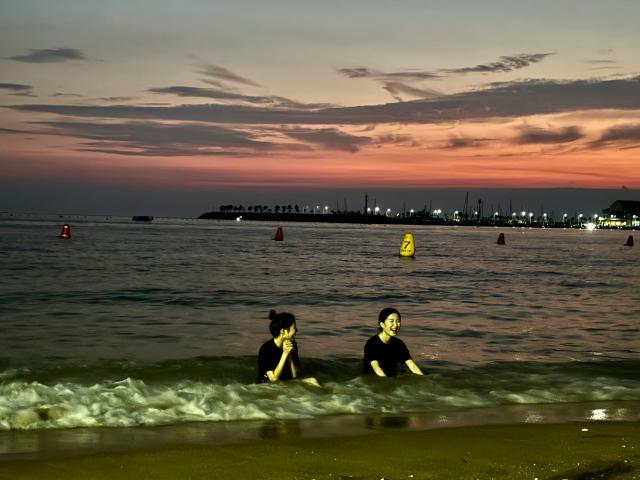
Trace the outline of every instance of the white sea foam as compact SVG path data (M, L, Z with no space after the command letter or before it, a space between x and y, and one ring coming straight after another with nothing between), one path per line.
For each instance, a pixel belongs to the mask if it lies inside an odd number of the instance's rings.
M223 421L280 419L297 419L346 414L429 412L515 404L543 404L613 400L640 400L640 382L636 381L626 386L615 385L613 380L587 381L562 381L550 374L546 389L539 385L520 385L511 390L504 388L505 378L494 380L501 388L485 389L485 383L472 384L467 377L465 389L457 388L456 378L434 376L422 379L410 378L379 382L364 378L325 384L321 389L295 382L271 385L231 383L224 384L187 380L171 383L147 383L140 379L128 378L117 381L104 381L89 385L60 381L49 385L35 381L16 381L0 384L0 430L108 426L116 427L145 425L150 426L199 421ZM608 413L608 418L623 418L628 414L622 410Z

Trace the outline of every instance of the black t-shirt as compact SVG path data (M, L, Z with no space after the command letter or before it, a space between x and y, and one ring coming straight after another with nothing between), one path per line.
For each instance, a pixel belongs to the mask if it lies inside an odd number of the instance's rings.
M276 345L273 339L264 343L259 350L258 361L259 370L258 375L258 383L270 383L266 372L275 370L281 358L283 350ZM299 367L300 363L297 346L297 344L294 339L293 344L293 348L281 373L279 380L289 380L293 378L291 370L290 362Z
M384 343L377 334L368 340L365 346L364 351L363 373L368 374L376 374L371 366L371 361L377 360L379 365L387 376L396 376L399 362L403 364L412 357L403 341L395 337L391 337L388 344Z

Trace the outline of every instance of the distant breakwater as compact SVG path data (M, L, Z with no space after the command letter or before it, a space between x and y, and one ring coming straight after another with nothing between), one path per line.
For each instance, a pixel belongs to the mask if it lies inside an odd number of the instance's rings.
M249 221L296 222L336 223L349 224L384 224L407 225L447 225L470 226L505 226L542 227L541 223L536 222L521 224L514 224L509 220L503 222L500 218L496 221L492 218L485 218L469 220L460 220L454 221L450 219L431 217L426 217L417 215L407 216L390 217L383 215L376 215L357 213L288 213L235 211L235 212L212 212L204 212L198 219L219 220L235 220L239 219ZM566 227L570 225L546 221L545 228Z
M383 215L365 215L357 213L330 213L326 214L320 213L302 213L246 212L206 212L198 217L199 219L222 220L235 220L241 216L241 220L254 221L295 222L340 223L385 224L414 224L419 223L415 217L411 218L399 218L387 217Z

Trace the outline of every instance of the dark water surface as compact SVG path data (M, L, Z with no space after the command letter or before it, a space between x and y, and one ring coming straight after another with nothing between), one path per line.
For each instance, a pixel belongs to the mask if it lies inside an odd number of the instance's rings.
M0 430L111 426L151 426L203 421L310 419L332 415L426 413L523 405L585 404L592 419L636 419L640 400L640 260L639 247L623 247L629 232L435 227L412 227L418 249L415 259L401 259L397 254L406 227L353 225L284 224L285 242L271 240L278 224L161 219L145 224L114 218L23 218L0 217ZM271 308L293 312L298 319L298 341L305 375L316 375L324 386L319 389L300 384L255 385L257 348L269 338L267 314ZM404 317L401 334L416 361L430 374L424 378L405 376L391 380L359 377L364 341L376 332L377 311L386 306L398 307ZM56 238L64 221L72 223L72 239ZM495 244L499 232L506 233L506 245Z

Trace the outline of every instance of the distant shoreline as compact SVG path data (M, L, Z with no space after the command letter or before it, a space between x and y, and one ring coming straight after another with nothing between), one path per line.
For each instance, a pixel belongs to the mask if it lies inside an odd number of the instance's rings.
M548 220L543 224L538 221L519 223L513 223L511 218L500 218L495 220L491 217L471 220L465 220L455 221L448 219L433 217L424 217L415 215L402 217L388 217L384 215L366 215L359 213L297 213L251 212L242 211L228 212L212 212L204 212L198 219L213 220L235 220L239 219L249 221L290 222L356 224L415 225L454 226L515 227L550 228L585 228L584 221L580 226ZM633 230L627 227L620 230Z

